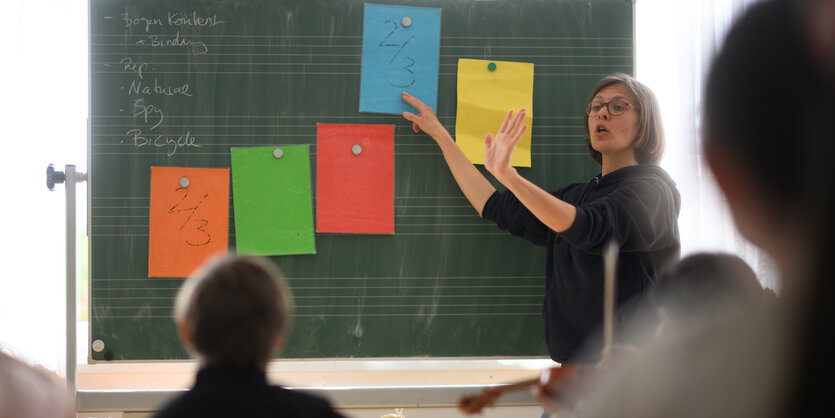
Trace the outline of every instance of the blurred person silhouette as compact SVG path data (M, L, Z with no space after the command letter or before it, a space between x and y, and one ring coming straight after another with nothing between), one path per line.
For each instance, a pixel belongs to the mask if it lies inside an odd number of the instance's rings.
M636 345L614 345L608 362L602 362L591 368L571 371L559 367L544 375L545 384L535 388L534 395L542 403L553 403L548 407L552 412L562 409L565 416L568 409L575 413L583 410L582 400L577 404L558 397L560 390L577 383L566 381L567 376L572 380L592 379L597 373L604 372L610 363L628 361L630 356L639 355L643 349L665 341L673 341L688 335L696 334L717 321L737 316L761 303L776 303L776 295L772 290L763 288L757 279L756 274L746 262L738 256L727 253L698 253L687 256L660 275L643 303L647 305L647 310L656 314L643 317L624 332L630 335Z
M15 358L0 350L0 418L66 418L75 417L75 413L73 403L61 379L53 373L39 366L27 364Z
M200 364L194 386L187 392L172 400L153 416L158 418L177 417L248 417L341 417L326 400L303 392L268 384L265 368L273 354L283 347L291 315L290 292L280 271L265 258L257 257L229 256L212 259L186 280L178 293L175 304L175 321L183 345L199 359Z
M658 320L652 327L652 333L656 336L656 340L663 340L670 337L677 338L685 334L695 333L715 321L727 316L737 315L759 303L775 303L776 295L771 289L764 289L758 280L754 271L741 257L727 253L697 253L685 257L668 271L661 275L650 293L650 304L655 310Z
M752 417L815 416L828 409L828 380L833 373L832 296L832 268L830 264L835 241L835 194L831 185L835 179L835 140L831 121L835 111L835 7L832 0L768 0L755 4L733 25L711 67L704 97L703 151L741 234L769 254L780 269L781 299L773 304L758 304L733 317L724 317L695 333L664 340L563 391L563 397L582 406L568 413L592 417Z

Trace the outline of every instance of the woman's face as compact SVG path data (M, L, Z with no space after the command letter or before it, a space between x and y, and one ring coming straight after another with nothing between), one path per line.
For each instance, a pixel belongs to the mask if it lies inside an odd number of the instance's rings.
M639 116L635 108L635 102L623 85L615 84L606 87L599 91L592 100L593 103L611 103L616 100L627 103L626 110L621 114L616 116L611 114L610 109L614 105L602 106L597 115L588 117L588 125L592 148L604 155L603 159L612 158L629 158L634 159L634 152L633 145L638 129Z

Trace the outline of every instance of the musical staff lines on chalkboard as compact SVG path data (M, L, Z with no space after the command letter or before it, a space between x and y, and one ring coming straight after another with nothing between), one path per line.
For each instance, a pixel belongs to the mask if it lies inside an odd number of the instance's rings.
M140 57L148 64L145 75L167 75L186 74L315 76L332 75L358 76L360 72L362 49L362 37L357 35L324 37L312 36L200 35L204 38L218 40L205 42L208 51L202 60L195 60L181 53L150 49L146 46L136 45L136 41L147 35L121 35L98 35L93 37L93 74L123 74L125 65L121 62L125 55ZM630 38L558 38L508 37L504 38L446 37L441 34L439 75L445 77L456 76L457 59L461 58L523 61L535 63L537 70L536 77L568 76L599 77L610 72L612 68L620 66L625 71L632 67L632 43Z
M486 234L502 236L507 234L498 230L492 222L481 220L463 196L415 196L407 197L395 197L395 227L399 235L429 235L436 234L463 235L481 235ZM141 237L148 236L149 216L149 197L107 197L94 199L91 208L93 221L91 235L98 237ZM230 202L229 217L230 237L234 237L233 207ZM325 232L318 235L330 235Z
M432 315L447 316L494 316L538 315L542 300L541 277L535 276L514 277L445 277L388 277L336 278L322 277L288 278L294 293L293 301L297 317L335 317L354 316L358 317L388 314L399 316L420 316L431 315L424 310L432 309ZM93 309L100 308L108 311L101 316L111 318L150 318L154 317L171 318L171 305L181 279L174 280L169 286L148 288L114 285L119 283L148 281L148 278L101 278L102 282L110 284L97 289L92 299ZM308 286L307 282L316 282L319 286ZM348 287L344 282L351 282L356 284Z

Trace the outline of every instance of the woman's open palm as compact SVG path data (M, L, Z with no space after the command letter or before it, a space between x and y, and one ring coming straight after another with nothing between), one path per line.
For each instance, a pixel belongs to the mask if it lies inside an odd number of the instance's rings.
M514 111L510 110L494 138L493 133L487 133L485 137L485 147L484 162L485 168L499 180L512 171L511 160L512 153L521 138L527 130L528 125L523 123L526 113L526 109L522 109L514 116Z

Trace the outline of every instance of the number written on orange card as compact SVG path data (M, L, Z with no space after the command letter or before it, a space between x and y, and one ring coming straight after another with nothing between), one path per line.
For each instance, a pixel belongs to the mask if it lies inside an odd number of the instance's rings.
M149 228L149 277L186 277L208 258L217 253L225 253L228 249L229 187L229 169L221 169L172 167L151 167L150 213Z

